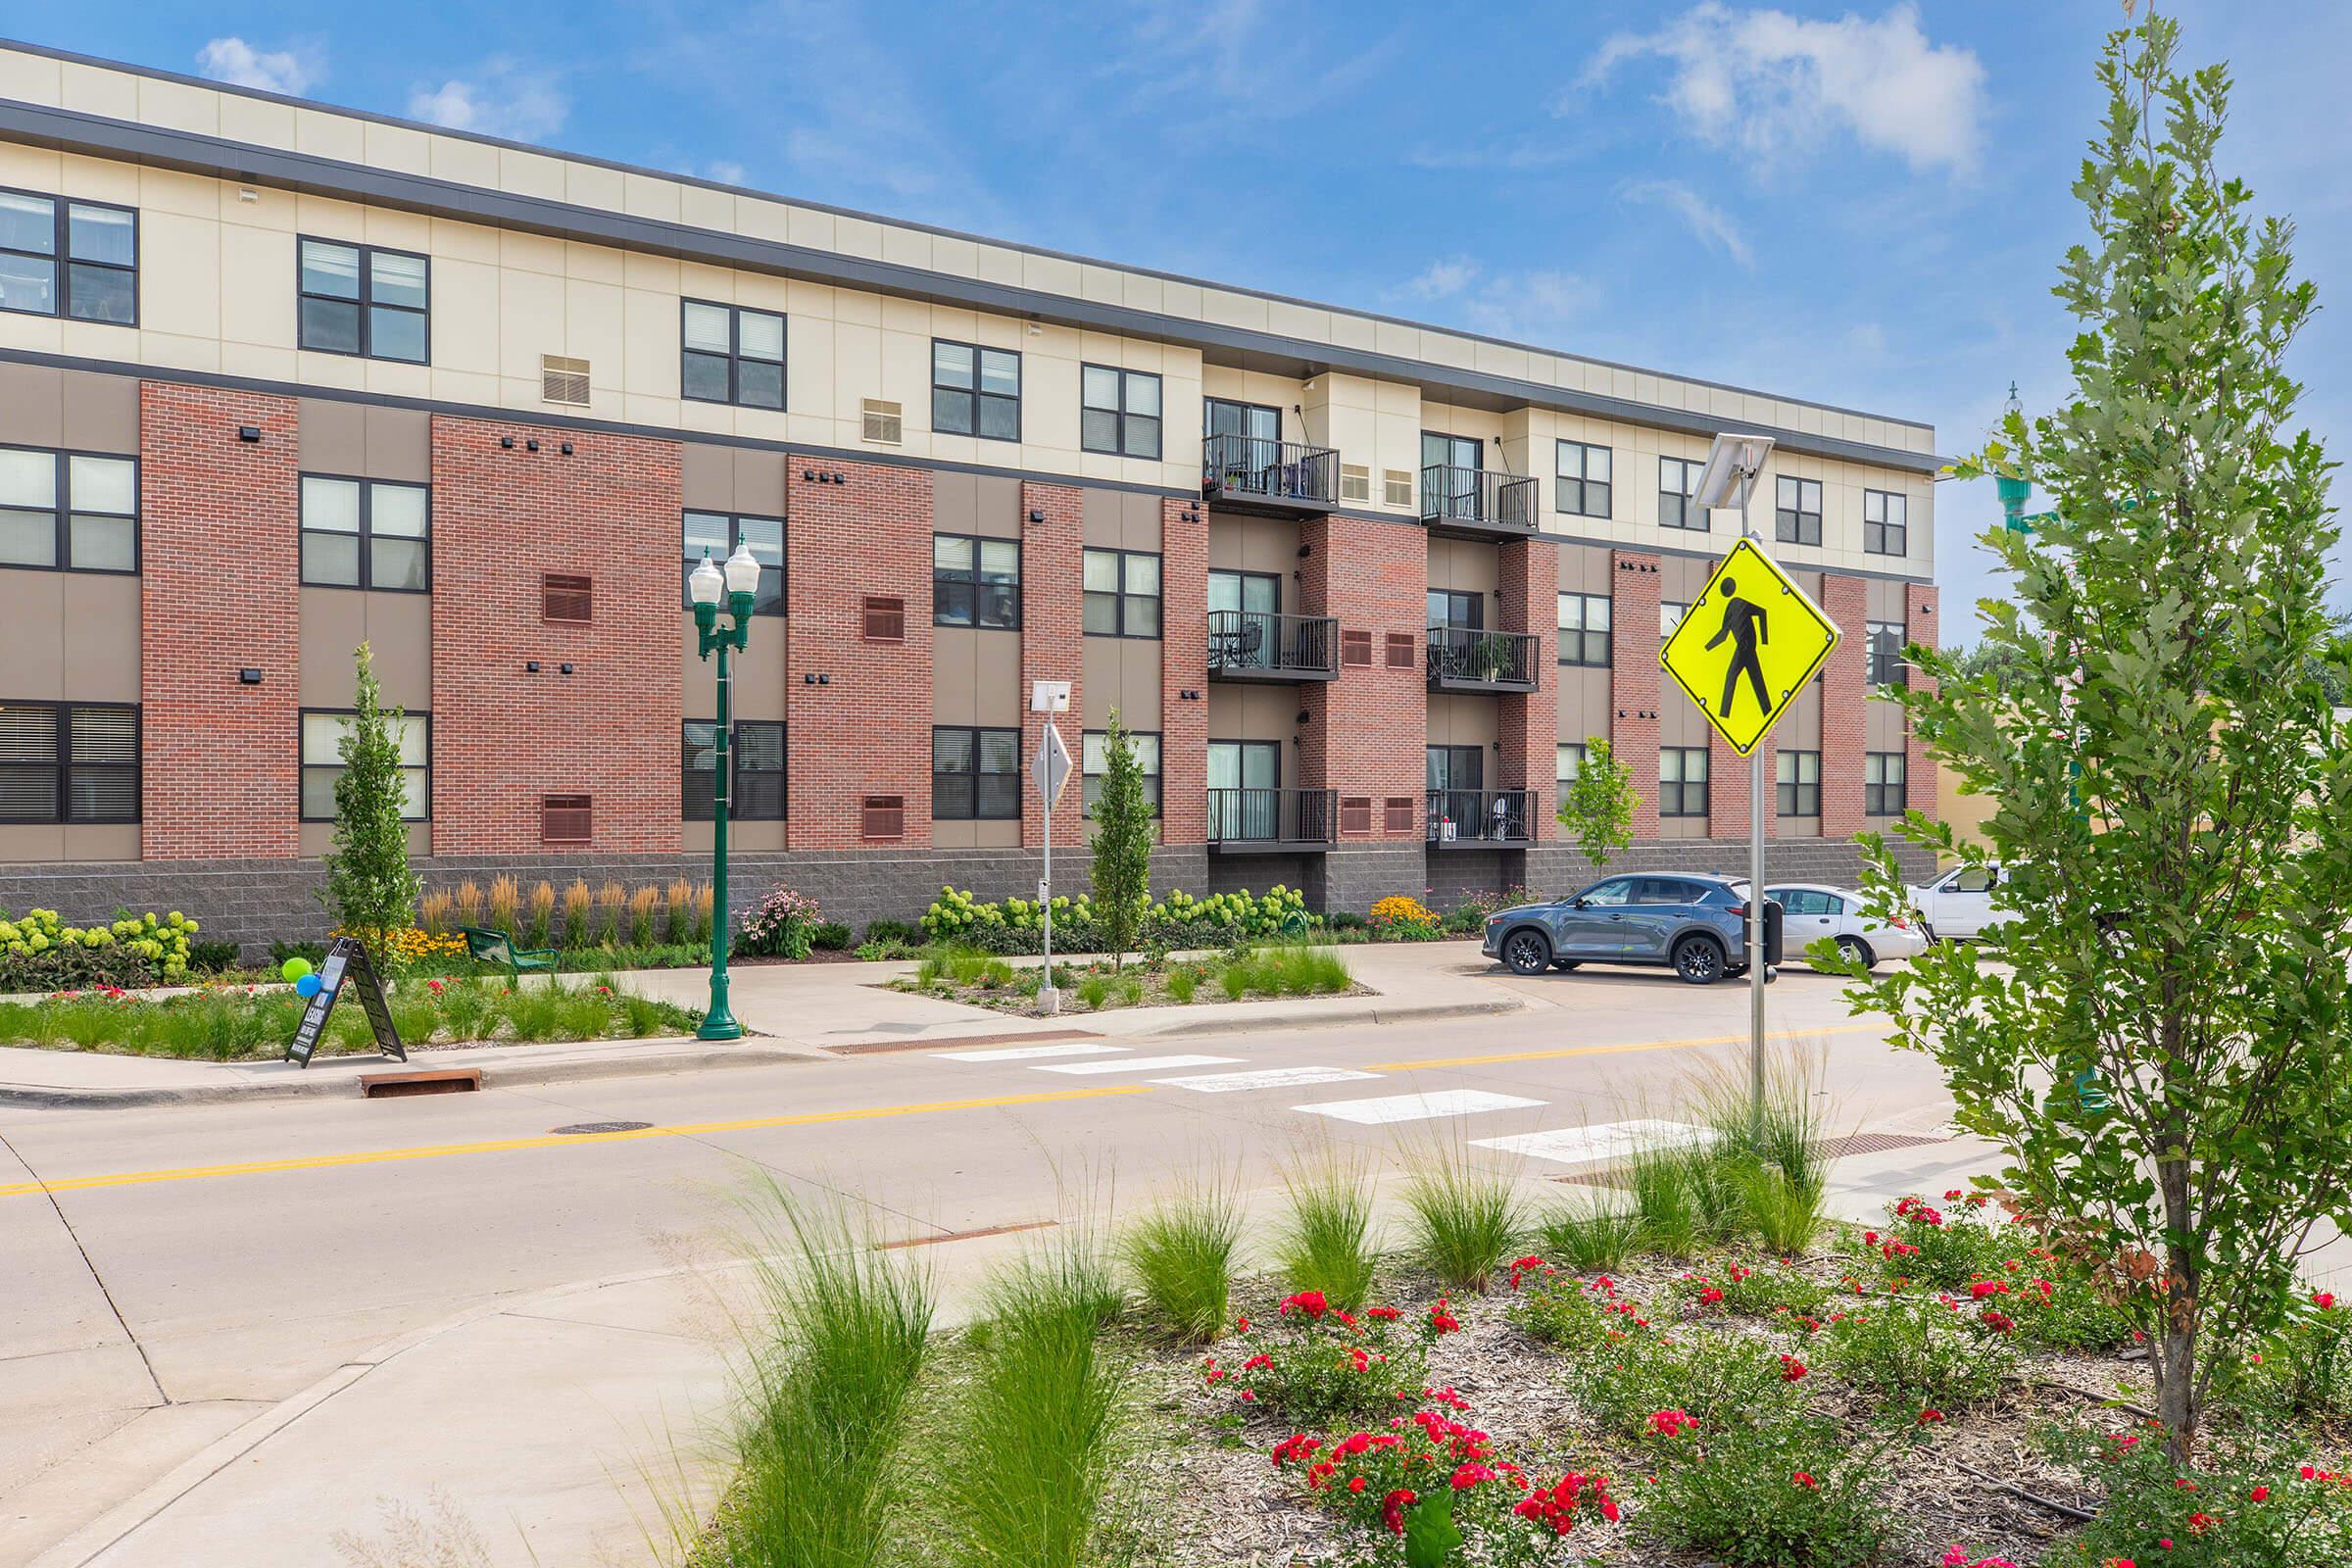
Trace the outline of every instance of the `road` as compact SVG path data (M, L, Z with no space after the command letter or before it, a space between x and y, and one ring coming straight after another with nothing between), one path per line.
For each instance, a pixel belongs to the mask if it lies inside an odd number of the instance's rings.
M382 1343L499 1298L712 1257L736 1244L742 1196L763 1176L801 1193L832 1192L863 1205L884 1237L924 1241L1054 1219L1113 1193L1122 1206L1177 1176L1213 1164L1269 1186L1283 1157L1326 1142L1391 1158L1459 1136L1497 1167L1539 1176L1570 1168L1503 1141L1675 1110L1675 1085L1708 1064L1744 1061L1745 988L1691 988L1656 974L1590 972L1490 980L1526 998L1529 1010L1428 1024L1278 1030L1162 1042L1076 1040L848 1054L778 1066L376 1102L333 1100L108 1111L0 1111L0 1247L11 1276L0 1314L0 1498L45 1476L44 1512L71 1475L69 1507L93 1516L222 1435ZM1794 969L1771 990L1774 1028L1827 1054L1831 1131L1937 1132L1949 1107L1932 1064L1886 1048L1880 1027L1849 1017L1838 981ZM0 1502L0 1563L29 1555L30 1515ZM558 1131L607 1121L645 1124L619 1133Z

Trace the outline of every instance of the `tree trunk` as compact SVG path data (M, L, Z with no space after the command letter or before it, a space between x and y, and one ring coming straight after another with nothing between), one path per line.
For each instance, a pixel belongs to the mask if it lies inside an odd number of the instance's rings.
M2165 1316L2156 1391L2158 1415L2164 1427L2168 1456L2177 1468L2184 1468L2192 1461L2200 1410L2196 1397L2200 1278L2194 1250L2169 1245L2166 1250ZM2190 1167L2186 1159L2166 1159L2158 1161L2158 1178L2167 1212L2168 1228L2176 1235L2192 1235L2189 1194Z

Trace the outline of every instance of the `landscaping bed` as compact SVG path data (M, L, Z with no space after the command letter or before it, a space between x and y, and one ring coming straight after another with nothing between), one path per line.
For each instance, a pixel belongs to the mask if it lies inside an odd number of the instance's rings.
M1343 957L1330 950L1300 945L1275 944L1192 959L1136 956L1119 966L1103 960L1054 961L1063 1012L1080 1013L1143 1006L1172 1006L1213 1002L1371 995L1371 989L1354 980ZM1032 1011L1045 973L1042 965L1015 966L993 955L968 948L952 947L929 950L914 975L889 982L887 988L1004 1011Z

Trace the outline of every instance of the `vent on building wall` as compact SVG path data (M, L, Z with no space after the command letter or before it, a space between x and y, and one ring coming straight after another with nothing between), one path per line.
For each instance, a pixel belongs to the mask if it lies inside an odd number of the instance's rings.
M591 366L589 360L562 356L542 355L542 400L548 403L584 407L591 404Z
M1368 667L1373 663L1372 649L1372 633L1367 630L1347 629L1342 631L1342 662L1345 666Z
M904 797L896 796L869 796L862 799L860 836L866 840L896 840L904 836L905 808Z
M1368 797L1343 797L1340 804L1340 830L1343 835L1367 836L1370 832L1371 803Z
M1370 471L1368 466L1344 464L1341 467L1340 498L1343 502L1370 503Z
M593 620L593 579L586 575L543 574L543 619L549 621L585 623Z
M866 442L897 445L903 441L903 407L899 402L866 399L861 402L862 415L861 439Z
M1410 634L1394 632L1386 634L1385 647L1385 665L1392 668L1411 668L1417 662L1419 640Z
M871 642L902 642L905 635L905 600L898 597L867 596L863 601L862 626L864 640Z
M1408 470L1384 470L1384 505L1392 507L1408 508L1412 505L1413 493L1413 478Z
M1387 797L1384 806L1384 832L1394 835L1410 835L1415 829L1415 801L1410 797Z
M592 797L585 795L549 795L542 799L542 840L548 843L587 843L593 839L593 813Z

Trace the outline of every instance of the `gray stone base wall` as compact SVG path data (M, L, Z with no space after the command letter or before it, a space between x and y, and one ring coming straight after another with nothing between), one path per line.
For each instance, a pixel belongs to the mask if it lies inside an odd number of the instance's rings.
M259 948L273 940L318 941L330 923L317 899L323 877L318 860L232 859L0 864L0 909L54 908L74 924L112 915L114 909L182 911L200 922L205 937ZM1403 892L1444 910L1467 896L1525 885L1545 896L1571 892L1599 874L1579 852L1561 845L1525 851L1429 850L1419 843L1341 845L1320 857L1210 857L1202 846L1164 846L1152 855L1152 890L1261 892L1279 882L1303 892L1311 908L1364 912L1381 897ZM945 883L986 899L1033 895L1043 865L1037 850L933 850L741 854L733 858L731 901L740 912L784 884L817 899L826 916L859 931L874 918L918 918ZM510 875L524 884L614 881L627 889L710 876L708 859L679 856L423 858L416 864L429 889ZM1745 874L1744 840L1666 840L1634 845L1609 862L1608 871L1674 870ZM1840 840L1784 840L1767 845L1768 876L1850 887L1858 879L1858 848ZM1089 854L1056 850L1054 889L1074 897L1088 888ZM1930 853L1899 843L1894 850L1909 878L1924 881L1935 869Z

